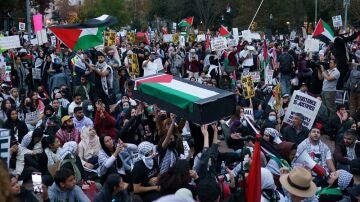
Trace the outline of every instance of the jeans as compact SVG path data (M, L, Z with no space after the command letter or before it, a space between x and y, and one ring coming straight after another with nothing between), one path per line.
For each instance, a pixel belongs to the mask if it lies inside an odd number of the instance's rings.
M287 94L291 95L290 94L291 80L291 76L292 75L288 74L281 73L280 78L281 91L282 95Z
M322 94L322 101L324 105L325 105L328 110L329 114L329 118L332 115L334 115L336 111L336 102L335 104L336 96L336 91L322 91L321 96Z

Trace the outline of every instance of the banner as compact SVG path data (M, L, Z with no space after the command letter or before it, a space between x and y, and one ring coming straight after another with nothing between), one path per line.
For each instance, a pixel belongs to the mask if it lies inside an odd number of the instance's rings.
M244 72L242 73L242 77L249 76L253 77L252 78L252 81L255 82L260 82L260 71L254 71L252 72Z
M23 22L19 22L19 31L25 31L26 27L26 24Z
M10 143L11 139L10 135L10 131L6 129L0 128L0 159L1 159L5 162L6 162L9 167L10 155Z
M293 95L292 96L287 110L285 114L284 121L285 123L292 124L292 121L294 113L301 113L304 117L303 123L302 123L304 127L306 127L310 130L312 127L316 117L319 109L321 105L321 101L307 94L305 94L299 91L294 91Z
M20 43L20 40L19 35L15 35L13 36L9 36L0 38L0 48L6 50L16 48L22 47Z
M42 15L40 14L36 14L38 15L33 15L34 33L35 32L37 32L42 30L43 21L42 19Z
M104 46L112 46L116 44L116 32L104 32Z
M218 51L223 50L227 48L227 41L225 37L215 37L217 38L213 38L211 41L211 49L214 51Z
M242 77L241 81L244 89L245 99L247 99L251 98L255 96L255 92L253 83L252 78L251 76L244 76L246 77Z

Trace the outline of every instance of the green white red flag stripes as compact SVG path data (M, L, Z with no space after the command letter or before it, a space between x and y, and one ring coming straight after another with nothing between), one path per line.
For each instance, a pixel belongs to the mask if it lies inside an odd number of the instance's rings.
M185 27L192 26L194 18L193 16L186 18L180 21L181 22L177 25L180 27Z
M103 44L103 38L102 33L105 27L118 23L117 22L116 18L108 15L103 15L97 18L90 19L84 23L51 26L49 29L54 33L57 38L69 48L73 50L86 49L91 48Z
M320 19L316 26L314 31L312 35L313 38L319 39L319 40L324 42L325 43L333 42L335 38L334 33L331 28L326 22L321 19Z
M193 104L197 101L218 95L219 93L208 89L202 88L198 86L185 82L175 79L172 75L163 74L161 75L157 75L138 80L136 81L135 85L137 90L143 93L157 98L183 109L189 110L190 112L193 111Z

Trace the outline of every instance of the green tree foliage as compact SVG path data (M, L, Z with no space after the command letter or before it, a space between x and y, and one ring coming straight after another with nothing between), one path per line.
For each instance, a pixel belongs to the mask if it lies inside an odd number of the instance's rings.
M84 20L101 16L101 15L106 14L113 16L117 18L119 23L115 26L120 26L127 25L130 21L130 17L126 3L126 1L122 0L85 0L83 4L80 8L80 12L79 19Z

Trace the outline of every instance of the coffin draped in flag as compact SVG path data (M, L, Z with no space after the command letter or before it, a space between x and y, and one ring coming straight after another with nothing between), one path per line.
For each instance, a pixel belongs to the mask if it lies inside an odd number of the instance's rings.
M235 96L233 93L219 89L191 82L187 80L175 77L165 74L159 74L157 75L141 78L135 80L135 89L134 94L135 98L150 104L157 104L159 107L176 114L181 117L199 124L209 123L231 115L234 111L235 103Z
M56 25L49 28L59 40L63 43L69 48L73 50L86 49L91 48L103 44L103 36L102 34L106 26L110 26L117 23L117 19L111 16L107 15L103 15L97 18L90 19L83 23L62 25Z

